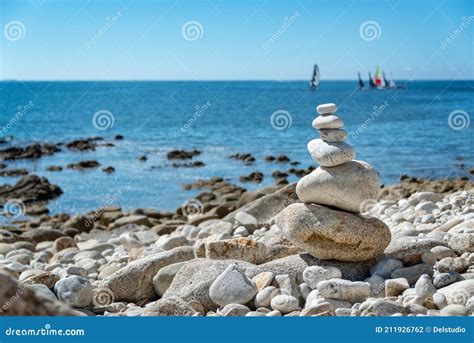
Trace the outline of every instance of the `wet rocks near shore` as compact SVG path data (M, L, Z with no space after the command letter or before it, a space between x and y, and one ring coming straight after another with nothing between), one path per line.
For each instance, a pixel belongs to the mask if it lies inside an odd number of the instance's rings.
M171 160L176 159L183 160L187 159L191 159L195 156L201 155L201 151L197 150L198 149L194 149L189 151L183 150L173 150L168 152L167 154L167 158Z
M93 160L86 160L82 161L75 163L68 164L67 167L69 169L78 170L82 171L82 170L98 168L100 165L101 164L97 161Z
M36 159L45 156L52 155L60 150L56 144L51 143L47 143L41 144L36 143L23 147L13 147L2 149L0 151L0 160L11 160L32 159Z
M237 153L229 156L229 158L230 158L243 161L245 165L250 165L254 163L255 162L255 158L252 154L248 153L240 154L241 153Z
M23 176L28 174L28 170L24 169L25 168L21 168L19 169L14 169L0 170L0 176L3 177L14 177Z
M239 179L242 182L253 182L258 183L262 182L264 177L263 173L256 171L257 172L253 172L246 176L240 176Z
M31 203L49 200L57 197L62 194L62 189L58 186L50 183L46 178L42 178L35 175L29 175L21 178L18 182L13 185L6 185L0 186L0 202L4 203L10 199L19 199L26 203Z

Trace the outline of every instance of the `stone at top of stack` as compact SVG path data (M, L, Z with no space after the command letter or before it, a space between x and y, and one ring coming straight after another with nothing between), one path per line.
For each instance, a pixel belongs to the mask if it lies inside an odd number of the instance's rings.
M321 165L311 173L299 180L296 189L298 197L305 203L298 203L287 206L274 220L285 236L297 246L320 259L332 259L346 261L361 261L375 258L383 254L385 247L390 243L390 230L383 222L375 218L366 217L355 214L361 212L366 201L372 201L377 197L379 188L377 172L366 162L352 160L355 155L354 149L344 141L348 133L342 129L344 123L335 113L337 109L335 104L326 104L316 107L319 115L313 122L313 127L319 130L321 138L312 140L307 145L312 158Z
M311 156L320 166L310 174L300 180L297 186L297 193L300 199L305 202L333 206L350 212L359 213L365 201L374 199L378 196L379 185L377 172L368 164L362 161L353 161L355 154L353 147L346 143L347 132L342 128L344 124L342 119L336 114L337 108L335 104L330 103L317 106L319 116L314 119L312 124L315 129L319 130L321 139L312 139L307 146Z

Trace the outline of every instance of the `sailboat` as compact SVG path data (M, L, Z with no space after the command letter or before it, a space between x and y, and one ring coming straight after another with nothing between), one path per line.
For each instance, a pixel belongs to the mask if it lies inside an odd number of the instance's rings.
M385 88L385 82L383 76L382 78L382 73L380 68L378 67L377 66L376 71L374 76L374 80L373 80L375 84L378 89L382 89Z
M364 82L362 80L360 72L358 72L358 79L359 85L359 89L363 89L364 87Z
M311 81L309 83L309 87L311 91L313 91L319 89L320 78L320 74L318 65L316 63L313 68L313 72Z
M385 72L382 72L382 74L386 89L387 88L391 88L390 85L389 81L387 80Z
M377 66L374 77L372 77L371 72L368 72L368 79L370 89L404 89L406 88L405 84L395 84L392 74L390 72L390 80L387 79L385 72L382 72L380 68ZM359 85L359 89L361 89L365 86L361 78L360 73L358 73Z
M375 84L373 79L371 75L371 73L369 70L368 74L369 84L369 88L374 89L372 88L377 88L376 84Z

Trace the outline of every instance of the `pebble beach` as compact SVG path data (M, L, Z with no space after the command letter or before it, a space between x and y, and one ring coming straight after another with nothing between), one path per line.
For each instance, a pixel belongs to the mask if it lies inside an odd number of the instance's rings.
M0 309L3 315L134 316L468 316L474 315L474 186L469 177L433 180L402 176L397 184L381 186L376 167L356 158L358 146L347 143L343 114L339 115L336 104L319 104L313 123L313 136L307 144L307 152L317 166L290 166L295 182L288 178L289 172L274 173L274 185L248 190L223 177L201 179L181 186L196 193L174 211L146 207L124 210L110 199L99 208L85 213L48 212L48 202L62 196L62 189L45 178L30 174L21 176L17 183L0 186L0 197L5 205L24 206L25 217L15 217L13 211L0 228L0 284ZM47 156L55 153L56 149L89 150L110 142L97 139L83 139L59 146L42 144L0 151L3 160L13 156L17 159ZM168 153L169 164L178 163L180 168L195 168L193 156L199 156L199 150L173 150ZM99 167L90 160L64 167L75 171ZM256 183L264 176L257 172L241 176L241 183ZM244 153L231 157L251 165L253 155ZM268 156L269 162L279 161L290 163L291 157ZM104 173L113 173L113 167L102 166ZM305 142L301 142L300 150L305 151Z

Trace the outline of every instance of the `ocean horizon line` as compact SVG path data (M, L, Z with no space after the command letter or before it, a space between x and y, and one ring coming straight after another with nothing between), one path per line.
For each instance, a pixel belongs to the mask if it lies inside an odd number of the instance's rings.
M238 79L234 80L230 79L210 79L198 80L176 79L38 79L28 80L8 79L0 80L0 82L273 82L277 83L292 82L308 82L308 79L271 80L273 79ZM412 82L441 82L445 81L460 82L462 81L467 82L474 82L474 79L417 79L413 80L407 79L394 79L395 81ZM329 80L322 80L319 82L357 82L359 79L331 79Z

